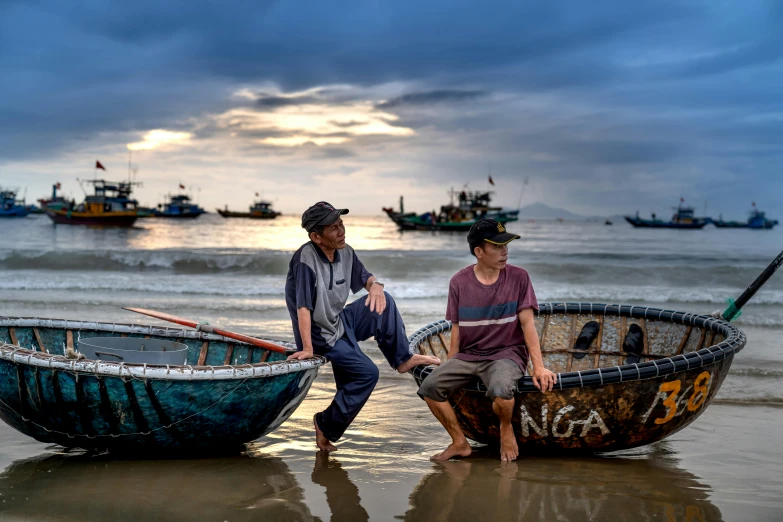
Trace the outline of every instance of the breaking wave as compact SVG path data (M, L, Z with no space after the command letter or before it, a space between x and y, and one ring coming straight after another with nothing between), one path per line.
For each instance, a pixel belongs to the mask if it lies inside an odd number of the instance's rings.
M752 397L748 398L723 398L717 397L711 402L714 404L734 405L743 406L760 406L783 407L783 397L766 397L756 398Z

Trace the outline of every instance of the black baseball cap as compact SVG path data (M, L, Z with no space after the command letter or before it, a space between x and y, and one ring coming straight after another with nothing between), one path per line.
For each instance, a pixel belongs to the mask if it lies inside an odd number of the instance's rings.
M349 209L337 209L327 202L321 201L311 206L303 213L301 225L308 233L313 231L314 227L329 225L333 224L341 215L349 213Z
M504 245L516 239L520 239L520 236L507 232L503 224L493 219L486 218L482 218L472 225L468 233L467 238L469 245L483 240L496 245Z

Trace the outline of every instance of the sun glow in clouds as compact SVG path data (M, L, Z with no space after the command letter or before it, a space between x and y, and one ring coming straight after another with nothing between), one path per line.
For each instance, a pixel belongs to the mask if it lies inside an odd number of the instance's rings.
M356 137L369 135L403 137L414 135L414 130L406 127L393 125L398 116L380 111L370 102L331 103L320 100L316 103L307 103L286 105L267 110L244 107L232 109L216 117L216 122L219 127L230 130L234 136L256 137L256 142L266 145L289 147L299 146L309 143L319 146L345 143ZM237 96L250 97L248 93L238 91ZM295 101L296 95L289 98Z
M153 150L168 145L189 145L193 135L188 132L180 132L170 131L163 129L155 129L143 134L143 141L128 144L127 147L130 150Z

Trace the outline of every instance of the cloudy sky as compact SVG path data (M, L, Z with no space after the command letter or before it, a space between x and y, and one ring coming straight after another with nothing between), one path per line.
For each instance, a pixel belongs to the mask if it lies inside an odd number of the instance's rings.
M783 214L783 3L775 0L608 2L347 1L338 3L264 0L212 2L141 0L133 2L88 1L0 0L0 185L27 188L28 201L44 195L57 180L74 196L82 195L75 178L92 178L95 159L107 166L107 179L127 177L129 148L142 186L135 195L145 204L156 204L163 194L185 184L205 207L245 207L259 191L285 213L297 212L320 198L363 214L376 214L405 195L408 209L425 211L444 201L448 187L485 189L490 168L500 204L510 207L540 202L592 216L655 210L662 214L682 196L701 210L708 201L708 213L740 218L754 201L771 213Z

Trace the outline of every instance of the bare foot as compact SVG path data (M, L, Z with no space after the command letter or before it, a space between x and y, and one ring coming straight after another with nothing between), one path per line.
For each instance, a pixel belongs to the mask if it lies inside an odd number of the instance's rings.
M518 446L511 424L506 427L501 427L501 437L500 460L504 462L510 462L516 460L518 456Z
M333 445L329 439L325 437L323 433L319 427L315 415L313 419L316 433L316 444L320 451L330 452L335 451L337 448Z
M429 458L432 461L446 461L453 458L466 457L470 456L472 453L472 447L466 442L458 444L452 443L444 451Z
M414 354L413 356L396 368L399 373L405 373L409 371L416 366L423 365L425 366L430 365L440 365L441 363L440 359L434 356L427 356L418 354Z

